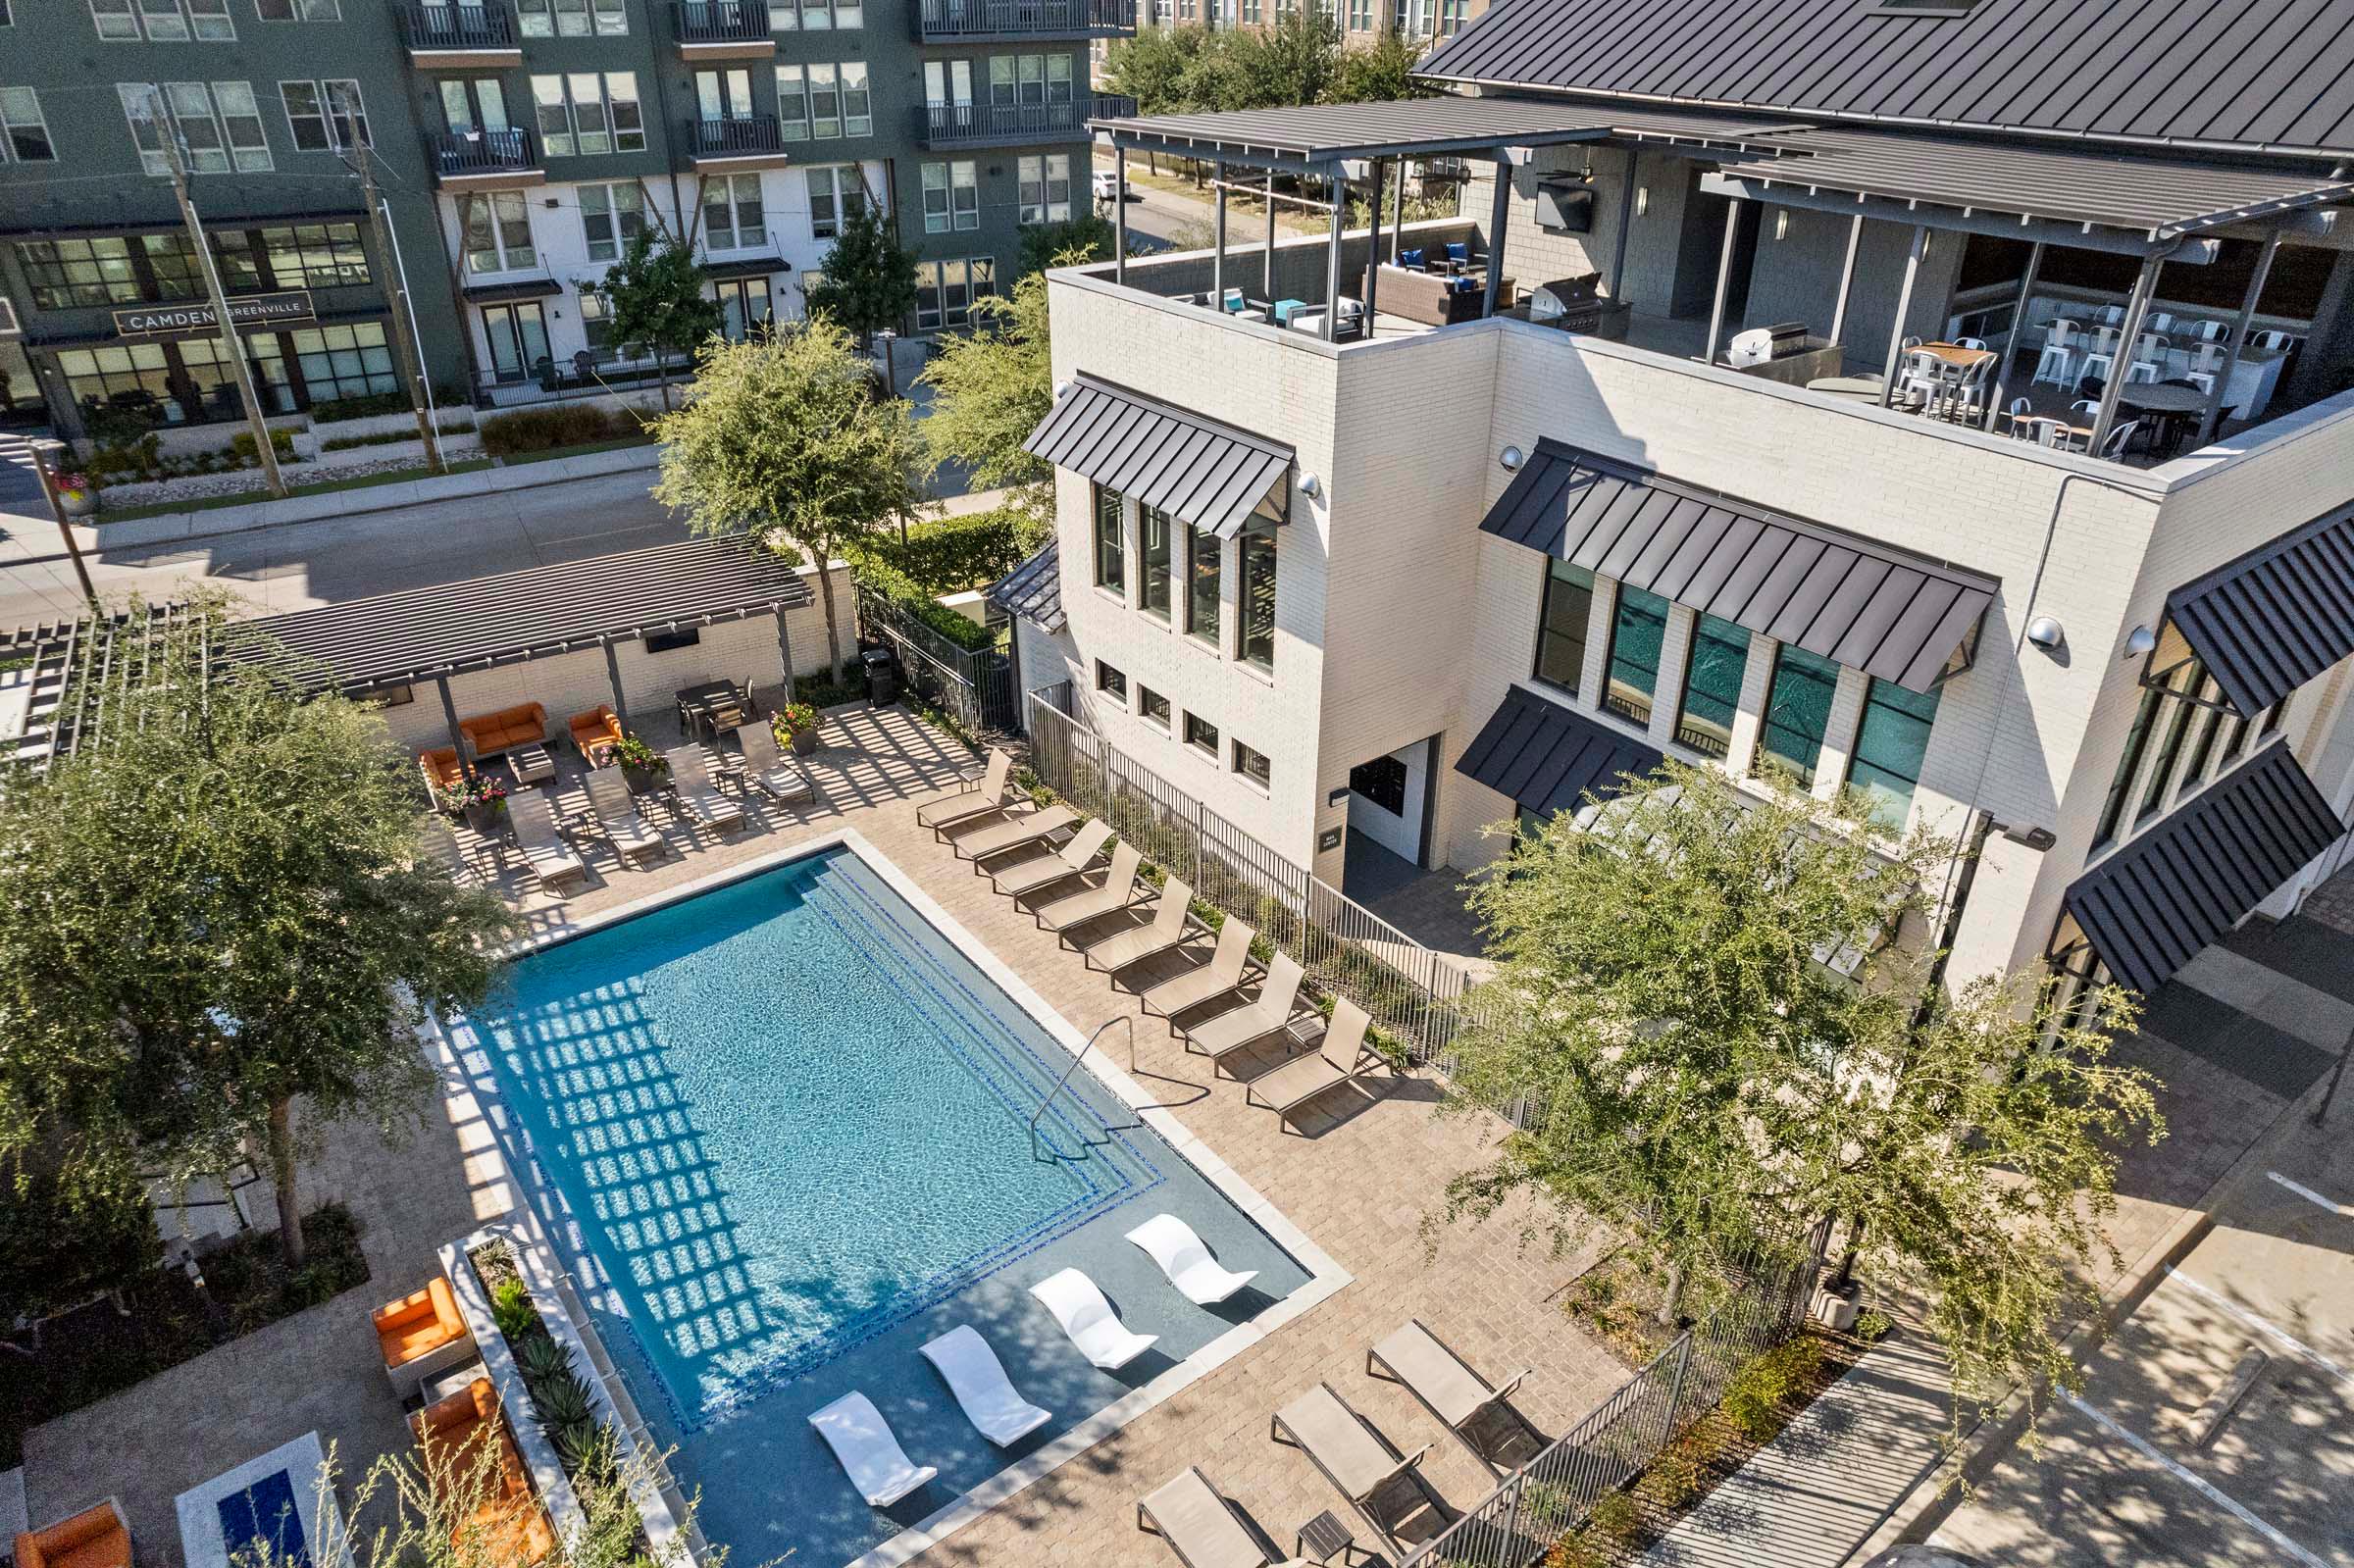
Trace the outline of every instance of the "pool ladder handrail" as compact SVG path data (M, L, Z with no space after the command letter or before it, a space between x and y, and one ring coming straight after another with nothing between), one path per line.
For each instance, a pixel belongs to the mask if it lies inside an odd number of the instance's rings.
M1128 1034L1129 1072L1135 1072L1134 1014L1122 1013L1099 1025L1029 1120L1028 1129L1034 1161L1044 1162L1038 1131L1038 1124L1059 1095L1103 1033L1115 1025L1125 1026Z

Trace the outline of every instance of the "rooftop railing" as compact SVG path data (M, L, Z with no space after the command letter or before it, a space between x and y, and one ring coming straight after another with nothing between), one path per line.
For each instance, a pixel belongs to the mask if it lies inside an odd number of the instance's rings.
M427 4L404 0L394 6L407 47L413 51L508 50L518 47L514 28L504 6L484 4Z
M780 153L786 148L778 118L773 115L755 115L747 117L689 121L686 128L695 156L704 157Z
M766 0L674 0L673 13L679 40L688 43L764 42L773 38Z
M913 114L916 138L927 147L1029 143L1084 138L1089 119L1135 114L1136 99L1114 95L1088 95L1069 101L1033 104L958 104L919 106Z
M444 178L504 173L535 168L535 154L530 132L519 128L430 135L427 139L429 151L436 175Z

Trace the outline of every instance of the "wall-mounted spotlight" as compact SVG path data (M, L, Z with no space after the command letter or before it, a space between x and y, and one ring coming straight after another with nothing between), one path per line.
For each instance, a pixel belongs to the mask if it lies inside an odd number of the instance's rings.
M2056 619L2044 615L2030 622L2026 632L2028 641L2045 650L2057 650L2065 644L2066 637L2064 629Z
M1521 468L1524 461L1524 454L1518 446L1507 444L1499 454L1499 465L1509 473L1516 473Z
M1320 497L1324 492L1319 477L1310 473L1303 475L1299 482L1300 492L1312 501Z
M2157 644L2157 635L2149 627L2138 625L2129 633L2124 644L2123 658L2129 659L2146 656L2154 650Z

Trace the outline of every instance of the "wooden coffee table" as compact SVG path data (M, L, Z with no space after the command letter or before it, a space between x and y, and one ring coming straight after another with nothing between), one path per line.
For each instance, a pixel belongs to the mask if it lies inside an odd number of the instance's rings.
M552 755L543 744L534 743L510 749L504 759L509 770L519 785L554 779L556 770Z

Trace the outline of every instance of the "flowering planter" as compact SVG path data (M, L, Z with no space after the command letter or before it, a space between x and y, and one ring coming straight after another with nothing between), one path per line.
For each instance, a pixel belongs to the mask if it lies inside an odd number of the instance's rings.
M493 800L468 802L463 808L463 815L468 826L478 833L488 833L497 822L503 810L503 801Z
M90 489L60 487L57 493L60 510L68 517L78 518L90 516L95 512L97 504L95 495Z
M815 728L792 733L791 749L796 755L806 756L815 752L819 744L818 733Z
M628 786L633 794L643 795L660 791L667 784L667 770L660 768L642 768L624 764L621 770Z

